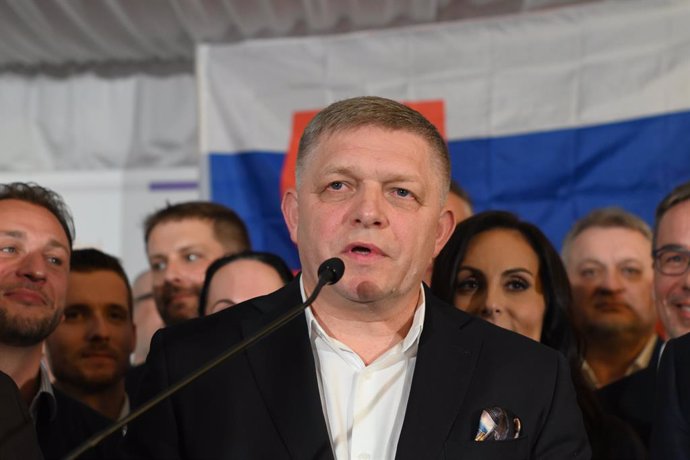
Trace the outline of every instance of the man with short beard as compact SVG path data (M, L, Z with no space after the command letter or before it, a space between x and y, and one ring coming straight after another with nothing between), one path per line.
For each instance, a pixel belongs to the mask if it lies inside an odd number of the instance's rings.
M23 400L29 408L43 455L46 459L61 458L91 435L107 426L108 421L87 407L69 397L51 385L47 371L41 364L43 342L57 326L63 313L74 231L70 213L60 196L52 191L32 183L0 184L0 370L10 376L18 387ZM103 458L115 456L117 439L112 439L91 452L92 458Z
M158 310L166 326L173 325L198 316L198 300L207 267L217 258L251 249L247 230L244 223L234 211L217 203L199 201L181 203L167 206L151 215L145 221L145 243L152 276L154 296Z
M573 316L575 325L585 341L583 370L607 410L628 422L637 432L644 443L648 444L651 428L651 410L656 366L662 342L655 331L657 317L652 294L652 233L647 224L638 217L618 208L604 208L593 211L574 224L563 243L563 257L573 289Z
M135 330L132 318L132 295L127 277L120 263L116 258L95 249L80 249L72 253L63 321L46 340L47 355L55 380L55 385L70 396L82 402L111 420L115 420L129 413L129 400L125 391L125 374L129 366L129 356L135 346Z

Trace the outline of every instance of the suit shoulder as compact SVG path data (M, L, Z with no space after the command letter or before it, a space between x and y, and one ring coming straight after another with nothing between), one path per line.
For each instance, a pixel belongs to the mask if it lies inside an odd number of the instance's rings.
M283 311L297 304L302 300L299 294L299 285L293 282L273 293L249 300L210 315L189 320L177 325L166 327L157 331L153 341L165 343L167 347L178 347L184 350L189 347L198 348L214 347L216 345L232 343L240 339L242 323L255 318L277 316Z
M502 356L518 358L532 358L552 361L561 355L559 352L523 335L498 326L439 301L435 306L441 314L446 316L449 320L457 322L464 334L468 334L483 342L484 351L498 353Z

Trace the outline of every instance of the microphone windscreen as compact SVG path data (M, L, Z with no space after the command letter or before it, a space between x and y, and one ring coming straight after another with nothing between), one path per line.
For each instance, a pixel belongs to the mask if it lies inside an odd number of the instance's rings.
M344 273L345 268L344 263L340 258L334 257L336 258L331 258L325 261L319 266L318 271L318 275L319 279L323 279L327 284L333 284L339 281L342 277Z

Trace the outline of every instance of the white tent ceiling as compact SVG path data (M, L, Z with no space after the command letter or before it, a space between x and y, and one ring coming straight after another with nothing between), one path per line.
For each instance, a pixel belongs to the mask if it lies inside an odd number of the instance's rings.
M194 73L195 44L203 42L237 42L249 39L319 35L514 14L589 2L585 0L0 0L0 172L116 170L147 168L195 167L198 163L196 83ZM617 4L631 0L605 0Z
M581 0L242 0L0 0L0 69L16 70L41 65L79 65L113 62L176 61L192 63L195 42L232 42L246 39L336 33L358 30L472 18L483 16L515 13L566 4L583 3Z

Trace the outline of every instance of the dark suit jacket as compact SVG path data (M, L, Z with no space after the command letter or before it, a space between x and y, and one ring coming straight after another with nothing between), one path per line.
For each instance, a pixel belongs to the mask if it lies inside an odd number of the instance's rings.
M565 360L557 353L533 341L470 316L439 301L427 290L426 314L404 422L397 449L397 459L587 459L590 451ZM130 425L125 444L135 458L196 459L332 459L333 455L321 404L313 355L304 315L300 315L284 327L255 345L242 355L211 372ZM138 399L148 399L247 336L301 300L298 280L275 293L256 299L212 315L159 331L154 337ZM490 406L502 406L521 418L523 428L520 439L501 442L473 442L481 411Z
M654 419L651 442L651 459L674 460L690 459L690 333L668 342L663 352L657 379Z
M629 424L635 431L647 449L649 448L649 439L651 434L657 369L659 354L663 344L662 338L657 338L652 356L648 367L603 387L596 392L605 411L616 416Z
M39 412L36 422L36 429L40 446L46 460L63 458L91 436L109 426L113 422L84 404L68 396L53 386L57 407L56 417L51 418L46 408L39 408ZM116 459L122 458L122 453L120 449L121 435L115 434L79 458L83 460Z
M40 450L33 423L28 410L14 381L6 374L0 371L0 460L37 460L43 458Z

